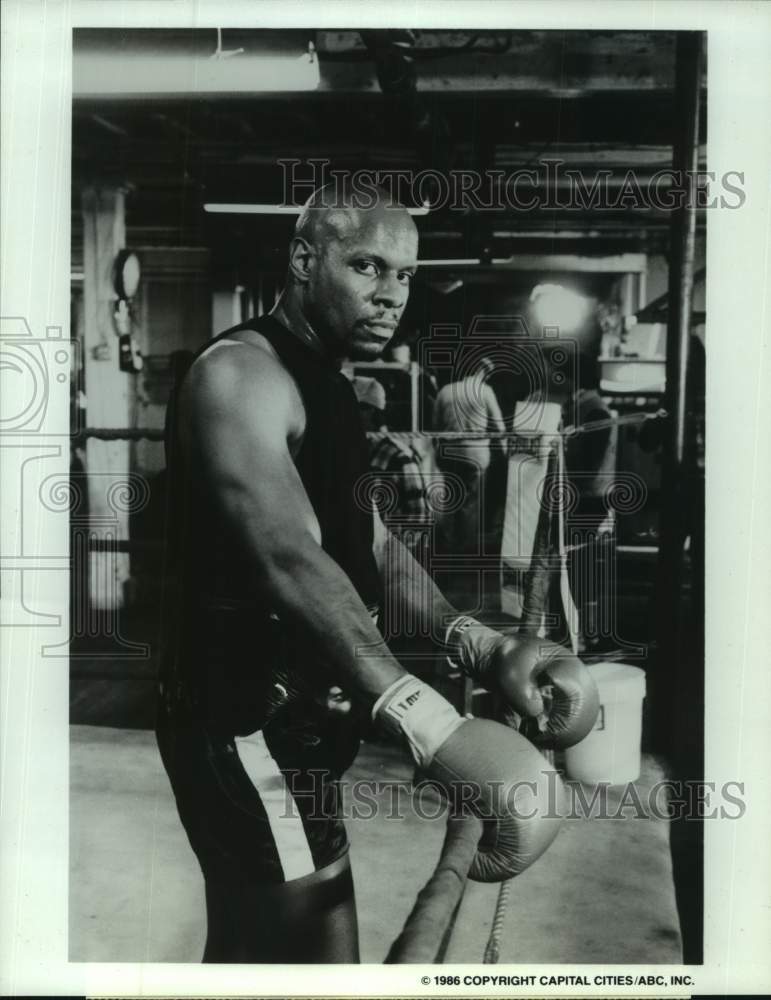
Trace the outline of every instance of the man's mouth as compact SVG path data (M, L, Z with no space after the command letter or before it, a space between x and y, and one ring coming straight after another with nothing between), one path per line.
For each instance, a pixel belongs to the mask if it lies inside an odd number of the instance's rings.
M385 319L373 319L365 321L365 325L374 329L385 330L391 333L395 331L398 324L393 321Z

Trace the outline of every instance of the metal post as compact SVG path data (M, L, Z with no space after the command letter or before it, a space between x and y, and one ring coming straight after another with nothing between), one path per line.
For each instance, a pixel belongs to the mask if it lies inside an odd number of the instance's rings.
M679 35L677 43L676 98L678 106L678 126L673 153L673 169L682 175L683 205L673 211L671 223L671 240L672 248L669 281L666 388L668 410L672 416L671 437L668 442L669 460L679 472L684 460L686 407L686 379L693 293L696 228L696 198L698 159L698 128L701 73L701 35L695 32Z
M698 122L701 73L701 34L685 31L677 36L675 100L676 104L673 170L681 178L680 191L682 204L672 211L666 374L666 409L669 414L664 438L658 576L657 673L663 687L672 687L671 671L678 670L683 576L684 522L687 489L685 464L686 438L686 374L688 358L694 270L696 218L696 172L698 164ZM658 736L666 747L672 730L666 711L667 699L662 699L659 708Z
M672 778L688 781L703 780L704 702L703 621L686 615L683 597L684 571L684 543L686 534L703 531L703 523L698 523L693 470L687 466L693 459L687 446L686 387L694 276L699 107L702 67L702 34L686 31L677 35L673 168L680 180L682 203L672 211L667 340L666 407L669 414L664 443L658 576L657 662L652 687L657 742L667 752ZM703 961L703 824L692 817L673 820L670 833L674 882L683 943L683 959L687 965Z

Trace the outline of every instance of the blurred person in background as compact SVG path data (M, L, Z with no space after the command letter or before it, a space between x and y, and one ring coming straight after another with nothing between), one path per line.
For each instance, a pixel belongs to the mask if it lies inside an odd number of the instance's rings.
M494 450L503 454L506 445L500 437L494 440L480 436L441 441L437 447L437 464L443 473L454 478L462 490L462 501L454 512L444 519L443 532L446 547L453 553L483 550L482 542L486 531L484 512L484 489ZM435 431L476 435L505 433L506 429L500 405L489 380L494 371L494 363L484 356L464 378L449 383L440 389L434 406L433 427Z

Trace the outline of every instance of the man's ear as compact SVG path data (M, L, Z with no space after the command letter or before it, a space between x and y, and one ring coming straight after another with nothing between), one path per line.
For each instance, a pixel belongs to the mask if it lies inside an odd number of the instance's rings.
M289 250L289 258L288 267L297 283L305 283L309 280L315 257L315 250L301 237L294 237L291 242Z

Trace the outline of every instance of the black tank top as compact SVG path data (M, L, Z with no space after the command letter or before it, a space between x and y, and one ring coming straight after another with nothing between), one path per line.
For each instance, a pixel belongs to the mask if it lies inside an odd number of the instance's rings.
M166 447L169 488L168 578L173 603L165 605L165 651L162 684L166 700L183 701L199 717L237 731L259 728L275 671L291 669L300 658L319 660L311 637L304 638L298 624L282 620L280 610L272 606L234 528L226 522L204 482L197 479L180 452L174 393L167 410ZM380 584L373 553L373 513L357 494L357 483L368 470L368 447L352 385L335 364L311 349L270 315L238 325L208 342L196 357L200 357L215 343L243 330L255 330L267 339L298 386L306 413L305 434L294 461L320 527L322 546L347 575L364 603L371 609L379 604ZM334 666L328 664L328 678L334 683Z

